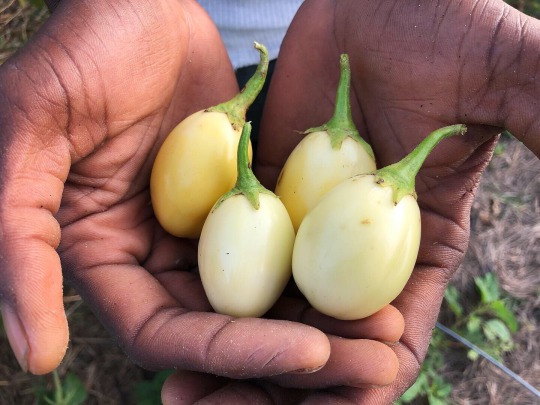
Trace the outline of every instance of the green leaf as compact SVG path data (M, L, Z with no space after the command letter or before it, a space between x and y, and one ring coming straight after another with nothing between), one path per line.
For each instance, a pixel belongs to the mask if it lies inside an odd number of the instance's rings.
M163 385L165 381L173 372L173 370L164 370L155 374L152 380L148 381L143 381L136 384L135 389L135 393L136 401L137 405L153 405L161 403L161 390Z
M80 405L86 400L87 396L87 392L82 382L74 373L68 372L64 378L63 384L64 400L64 404L69 405Z
M482 345L485 341L485 337L482 329L483 319L475 315L471 315L467 321L466 328L461 335L463 337L473 344L478 345Z
M481 329L482 319L479 317L472 315L471 315L467 321L466 326L468 335L472 335L477 334Z
M496 300L490 304L490 308L493 314L503 321L510 330L513 333L517 332L518 328L518 322L516 318L512 312L506 306L504 301L500 300Z
M490 272L491 273L487 273L482 277L476 277L474 280L481 297L481 303L490 303L500 298L500 287L497 279L494 274Z
M42 0L30 0L30 4L31 4L35 7L41 9L45 7L45 2Z
M437 396L440 398L444 399L448 397L451 393L453 388L452 384L449 383L445 381L441 378L441 380L437 388Z
M428 396L428 401L429 405L448 405L448 398L440 398L437 396L431 393L429 393Z
M497 319L492 319L485 322L483 326L483 331L487 339L491 341L499 339L503 342L508 342L512 341L511 333L505 324L501 320Z
M45 401L46 404L51 405L56 405L56 401L52 399L48 396L44 394L45 395L41 398Z
M463 309L459 301L460 294L457 288L453 285L449 285L445 292L444 297L450 309L458 319L463 315Z
M35 393L38 404L57 405L82 405L86 400L88 395L86 389L80 379L73 372L68 372L61 382L56 369L53 373L55 384L55 388L52 390L46 390L42 384L37 388Z

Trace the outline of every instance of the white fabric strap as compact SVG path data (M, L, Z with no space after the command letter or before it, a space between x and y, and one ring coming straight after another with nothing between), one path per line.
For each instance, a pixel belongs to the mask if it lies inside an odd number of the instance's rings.
M270 59L276 59L286 31L303 0L198 0L201 6L207 11L219 30L235 69L246 66L257 64L259 60L259 56L252 46L254 41L264 44L268 50Z

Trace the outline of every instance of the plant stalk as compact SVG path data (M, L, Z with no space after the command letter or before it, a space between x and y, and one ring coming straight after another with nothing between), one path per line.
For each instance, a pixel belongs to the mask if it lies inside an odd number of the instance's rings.
M242 194L246 197L254 209L259 209L260 205L259 196L260 193L265 193L271 195L275 195L271 191L263 187L252 171L248 153L250 140L251 128L251 122L246 122L243 127L239 142L237 154L237 170L238 174L236 183L234 187L220 198L212 210L215 210L226 199L235 195Z
M466 131L466 125L459 124L440 128L431 133L411 152L400 161L391 165L385 167L374 172L376 178L376 182L382 186L389 186L393 188L393 198L395 205L406 195L413 195L416 199L415 184L415 178L424 162L427 157L438 144L443 139L456 135L463 135Z
M256 98L259 94L263 87L267 76L269 61L267 49L264 45L254 42L254 47L260 52L260 61L254 74L248 81L242 90L231 99L208 109L208 111L221 112L227 115L234 129L239 131L243 126L248 108L252 105Z
M351 72L349 62L349 58L347 54L340 55L340 77L336 94L336 98L333 116L329 121L321 126L308 129L304 132L306 134L318 131L326 131L330 138L332 149L340 149L343 142L348 136L361 144L368 154L374 159L374 154L371 147L360 135L353 121L352 116L350 100L350 92Z

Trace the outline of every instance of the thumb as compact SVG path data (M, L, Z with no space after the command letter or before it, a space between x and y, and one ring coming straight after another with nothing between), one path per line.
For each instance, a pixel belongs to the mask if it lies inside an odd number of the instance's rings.
M68 329L63 304L61 264L56 249L60 240L60 227L54 216L59 208L63 187L70 165L70 155L66 140L45 123L44 117L39 108L39 98L29 96L29 86L24 86L16 70L4 68L0 74L0 103L4 107L0 113L0 227L0 302L4 328L13 351L22 368L36 374L48 373L58 366L64 355L68 341ZM34 104L27 102L34 99Z

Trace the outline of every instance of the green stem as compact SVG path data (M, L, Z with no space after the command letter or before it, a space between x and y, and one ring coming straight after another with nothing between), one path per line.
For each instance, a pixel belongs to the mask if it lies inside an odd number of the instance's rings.
M63 389L57 369L56 369L52 372L55 390L55 399L57 403L63 403L64 401L64 396Z
M374 159L374 154L371 147L360 135L353 121L350 102L350 90L351 74L349 62L349 58L347 54L340 55L340 78L336 94L336 99L334 113L330 120L322 126L308 129L305 133L309 133L319 131L326 131L330 137L331 143L333 149L339 149L343 141L348 137L350 137L361 144L368 154Z
M222 202L235 195L242 194L246 197L253 207L255 209L259 209L260 204L259 199L259 194L264 193L274 195L274 194L263 186L261 184L253 173L249 159L249 148L251 129L251 122L246 122L243 127L239 142L237 154L237 170L238 172L236 184L232 189L221 197L215 205L213 210L217 209Z
M477 307L470 311L469 313L462 317L456 320L452 326L454 328L459 328L465 324L473 317L479 315L485 315L490 313L491 307L491 303L480 303Z
M416 199L415 186L415 179L426 158L440 141L448 137L465 134L467 126L459 124L441 128L431 133L411 152L400 161L394 164L385 167L374 172L377 182L382 186L389 186L393 188L393 196L395 205L406 195L413 195Z
M251 106L263 87L265 82L268 70L269 60L267 49L264 45L255 42L254 47L260 52L260 61L255 73L248 81L242 90L233 98L225 102L208 109L208 111L212 111L226 113L235 130L240 130L243 126L248 108Z

